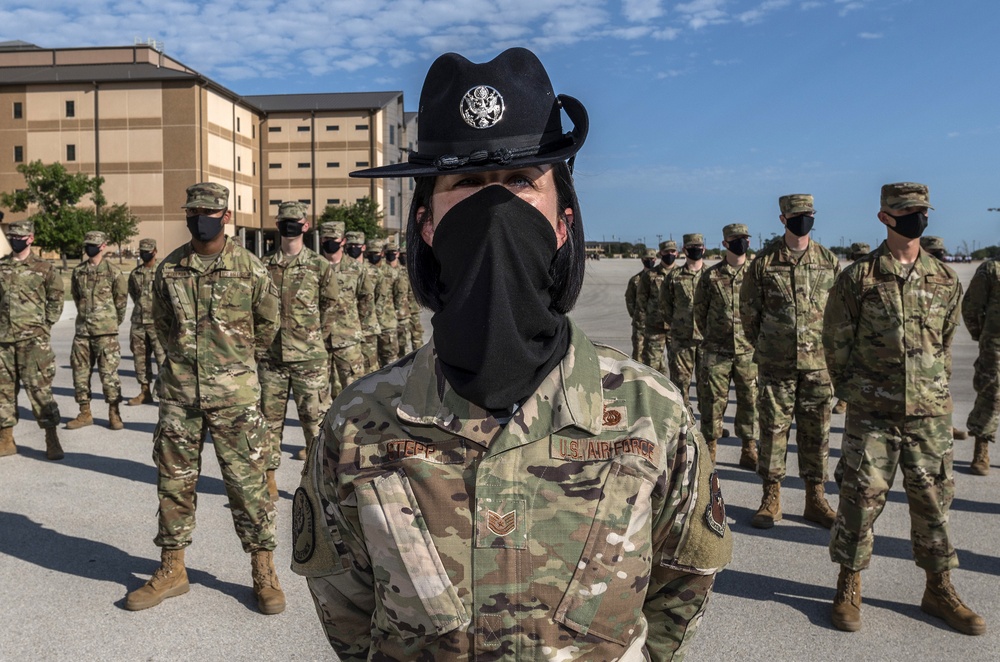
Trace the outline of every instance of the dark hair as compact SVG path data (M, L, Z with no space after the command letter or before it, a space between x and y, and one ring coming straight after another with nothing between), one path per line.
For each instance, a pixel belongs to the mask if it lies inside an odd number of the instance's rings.
M586 258L584 232L579 204L569 167L564 161L554 164L553 171L558 199L557 206L559 217L565 221L563 210L569 207L573 212L573 223L567 222L567 240L554 257L549 269L553 282L549 289L552 300L552 309L560 313L567 313L574 307L583 284ZM417 220L417 209L423 206L427 212L423 222L432 222L433 213L431 202L436 176L416 177L413 196L409 212L406 236L408 257L406 266L415 297L419 303L436 313L442 309L439 286L440 266L431 248L424 242L421 232L422 223Z

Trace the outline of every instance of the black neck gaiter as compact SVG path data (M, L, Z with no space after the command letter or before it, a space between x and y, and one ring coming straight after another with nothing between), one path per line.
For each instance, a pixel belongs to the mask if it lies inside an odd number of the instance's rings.
M460 396L488 410L508 409L528 397L566 354L569 344L569 325L567 317L551 309L549 268L557 251L556 235L546 217L502 186L490 185L455 205L440 221L434 233L432 250L439 263L442 309L432 316L434 345L446 379Z

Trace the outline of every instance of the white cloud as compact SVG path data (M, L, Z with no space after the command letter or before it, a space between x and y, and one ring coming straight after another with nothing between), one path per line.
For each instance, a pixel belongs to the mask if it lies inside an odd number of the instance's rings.
M723 8L728 0L691 0L690 2L678 4L675 8L687 23L688 27L697 30L709 25L727 22L729 17Z
M661 0L622 0L622 12L626 19L632 22L646 22L664 15L664 11L661 6Z
M862 32L858 34L858 38L865 39L874 40L883 38L883 33Z
M808 0L801 3L799 8L802 10L810 10L818 8L823 6L823 3L816 0Z
M792 0L766 0L754 8L736 15L736 19L745 24L756 23L760 22L766 15L776 10L782 9L788 6Z

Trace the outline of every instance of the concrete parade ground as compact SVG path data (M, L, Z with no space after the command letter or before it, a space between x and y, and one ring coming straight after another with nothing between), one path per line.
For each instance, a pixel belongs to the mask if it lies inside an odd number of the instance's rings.
M304 443L294 406L290 401L280 470L276 566L289 603L284 614L266 617L258 612L251 588L250 555L244 554L233 528L217 460L207 443L199 486L198 525L186 556L191 591L143 612L125 611L125 594L142 585L160 563L155 545L157 500L151 449L157 406L121 407L125 430L109 431L97 372L93 376L95 425L71 432L63 427L76 413L69 360L73 331L72 304L67 302L67 312L53 330L52 344L58 358L54 392L64 421L58 432L67 456L60 463L45 460L43 431L35 425L25 394L19 395L20 424L14 429L19 455L0 459L0 660L314 660L335 658L323 634L304 580L290 572L291 499L303 464L292 457ZM992 474L981 478L968 473L974 440L954 441L956 492L949 525L961 564L951 577L963 600L987 620L988 633L977 638L959 634L919 610L925 575L911 560L908 511L900 473L876 527L875 557L863 577L862 631L848 634L834 629L829 617L838 571L826 551L830 532L803 520L804 484L798 477L794 427L782 497L784 520L770 530L755 530L748 524L762 497L759 477L738 467L739 439L721 439L717 461L735 547L733 563L718 577L715 593L688 659L717 661L912 660L939 658L968 661L1000 660L1000 567L996 527L1000 520L1000 450L994 449ZM641 268L638 259L588 262L585 288L572 316L594 340L629 351L630 329L623 296L627 279ZM973 402L972 375L977 349L963 326L953 346L954 425L962 430ZM127 399L137 393L126 323L121 327L123 393ZM830 501L837 504L832 472L839 455L845 417L835 414L831 432ZM977 264L954 265L966 285ZM731 393L725 425L732 430L735 404Z

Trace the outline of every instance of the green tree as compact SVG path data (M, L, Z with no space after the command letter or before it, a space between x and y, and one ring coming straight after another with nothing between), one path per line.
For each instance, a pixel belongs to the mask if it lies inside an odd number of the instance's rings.
M367 239L385 237L385 232L382 226L383 213L379 210L378 205L369 198L365 197L349 205L327 206L319 219L319 223L334 221L340 221L345 223L346 231L359 231L364 232Z
M106 202L101 187L104 182L102 177L91 177L83 173L69 173L61 163L46 165L39 161L17 165L17 171L24 176L26 187L12 193L0 192L0 204L15 212L35 211L29 217L35 224L35 242L40 248L59 252L65 268L67 254L79 254L82 248L84 234L93 225L95 210L82 209L77 206L87 195L98 208Z
M95 224L95 229L102 231L107 235L108 243L116 245L118 249L120 264L122 261L122 244L126 243L132 238L140 234L139 229L140 218L132 213L126 204L116 204L109 207L103 208L97 216Z

